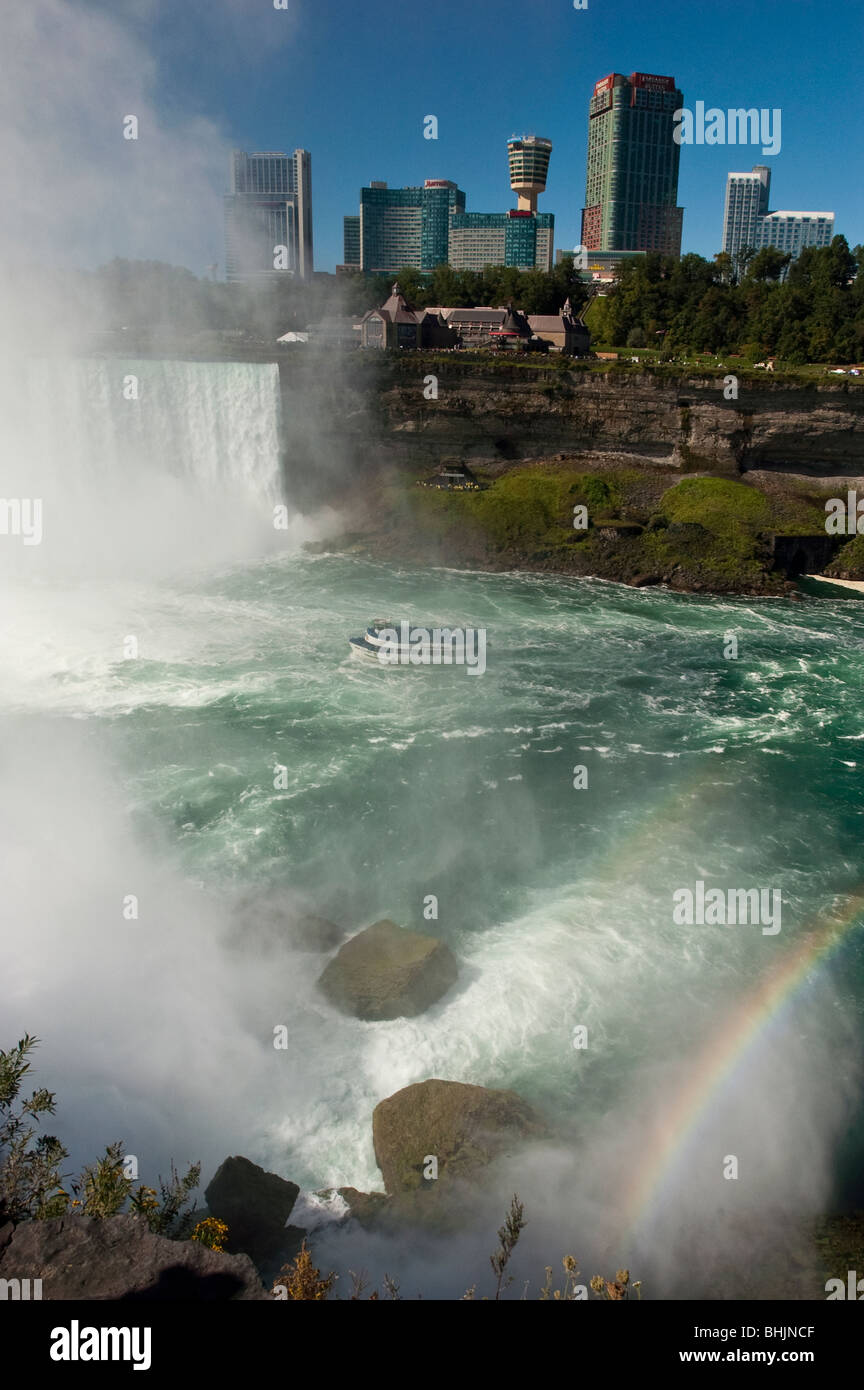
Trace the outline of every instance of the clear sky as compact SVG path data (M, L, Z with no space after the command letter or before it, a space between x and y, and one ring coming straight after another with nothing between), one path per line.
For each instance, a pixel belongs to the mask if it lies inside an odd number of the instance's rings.
M611 71L639 70L674 76L688 106L781 108L782 150L764 159L758 147L683 146L678 200L685 209L683 247L710 257L720 248L725 173L765 161L772 169L771 208L833 210L851 245L864 240L861 86L864 67L864 8L859 0L594 0L580 11L569 0L289 0L286 12L263 0L90 0L91 5L136 23L153 61L153 101L166 122L202 117L217 126L228 146L289 151L300 145L312 151L315 268L329 270L342 260L342 215L357 211L359 187L376 178L397 186L439 176L454 179L466 191L468 211L501 211L514 204L507 178L506 139L513 133L539 133L554 141L549 180L540 208L556 214L555 246L573 247L579 238L584 189L588 102L594 82ZM439 140L423 139L423 117L437 115ZM220 229L202 260L224 257Z

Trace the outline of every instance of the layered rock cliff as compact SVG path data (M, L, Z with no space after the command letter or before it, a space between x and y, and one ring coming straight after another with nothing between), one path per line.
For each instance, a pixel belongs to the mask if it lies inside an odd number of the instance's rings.
M855 476L864 472L864 384L848 379L738 378L738 399L724 399L724 376L689 378L618 367L603 372L594 364L481 361L413 354L398 358L354 354L332 375L296 358L281 364L287 456L302 452L310 432L298 402L313 410L316 428L315 453L325 455L323 473L330 476L333 458L369 467L382 460L425 471L450 454L478 462L506 462L549 457L557 453L612 454L630 462L733 475L751 469L779 469L807 474Z

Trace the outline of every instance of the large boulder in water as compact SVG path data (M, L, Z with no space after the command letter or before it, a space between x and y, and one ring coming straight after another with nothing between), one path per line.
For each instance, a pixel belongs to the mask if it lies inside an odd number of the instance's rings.
M296 1230L286 1224L300 1191L297 1185L261 1168L241 1155L228 1158L222 1163L205 1191L205 1197L210 1214L225 1223L228 1228L226 1250L245 1253L258 1263L274 1258L280 1251L295 1244Z
M320 987L329 1000L340 1009L364 1020L388 1020L420 1014L443 996L456 980L459 971L456 959L445 944L436 938L402 928L388 920L381 920L347 941L327 966L319 980Z
M100 1218L81 1215L25 1222L16 1227L0 1258L0 1278L42 1280L41 1297L45 1300L263 1300L269 1297L248 1255L223 1254L193 1240L177 1241L152 1233L143 1218L128 1215Z
M386 1192L391 1195L404 1195L476 1178L492 1160L512 1153L526 1140L544 1138L548 1132L537 1114L517 1093L450 1081L432 1079L403 1089L378 1104L373 1113L373 1143L376 1160L383 1176ZM424 1177L429 1158L437 1159L437 1178Z

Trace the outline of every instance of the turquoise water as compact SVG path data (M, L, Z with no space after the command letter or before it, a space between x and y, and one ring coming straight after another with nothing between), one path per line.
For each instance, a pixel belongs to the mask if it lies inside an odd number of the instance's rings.
M653 1127L705 1044L722 1056L729 1012L808 930L842 912L862 882L864 607L857 599L722 600L559 578L397 568L334 553L306 556L295 543L241 562L215 559L187 509L180 519L197 565L86 577L87 554L62 581L47 568L6 593L0 645L5 901L16 947L2 990L7 1033L43 1036L42 1077L66 1099L57 1123L77 1157L121 1135L149 1181L169 1163L203 1159L206 1176L225 1154L241 1152L312 1190L335 1185L380 1186L370 1137L373 1106L400 1087L432 1077L517 1089L548 1117L557 1145L522 1182L537 1222L573 1244L612 1229L623 1259L647 1246L621 1217L626 1189L651 1157ZM843 1174L857 1159L863 934L851 930L844 945L758 1033L738 1065L705 1095L699 1123L674 1150L664 1183L640 1218L673 1262L700 1228L713 1247L739 1248L740 1228L861 1196ZM382 916L441 936L461 961L460 981L447 997L419 1018L369 1025L334 1013L314 987L327 956L293 949L283 925L299 909L333 919L348 935ZM383 669L350 656L347 639L380 613L426 626L470 626L487 632L487 669ZM782 927L675 925L672 893L702 880L710 887L782 890ZM742 1160L738 1184L720 1180L721 1159L732 1152ZM288 1027L289 1051L272 1048L274 1027ZM573 1049L576 1026L588 1027L588 1048ZM236 479L252 506L248 466ZM262 381L242 368L253 400ZM138 656L122 659L130 635ZM121 912L134 894L138 916Z
M380 1026L337 1018L317 1002L304 1004L297 1027L311 1060L323 1045L321 1087L285 1132L287 1169L305 1183L376 1183L368 1130L372 1105L399 1086L432 1075L516 1088L565 1126L624 1102L641 1066L679 1058L797 934L861 882L864 607L854 602L731 602L544 577L402 571L336 555L292 556L171 585L67 596L62 628L68 668L50 673L31 660L31 684L17 696L29 720L87 721L89 741L123 789L134 834L172 862L230 922L232 900L258 893L268 910L297 902L353 931L381 917L442 935L464 963L462 982L451 997L423 1018ZM414 622L473 626L487 630L487 671L471 677L464 668L383 670L349 656L346 638L384 610ZM679 927L672 922L672 892L701 878L711 886L781 888L783 929L771 937L755 927ZM835 972L836 1004L799 1019L827 1047L837 1016L855 1013L849 975ZM106 660L106 629L146 632L139 660ZM574 1025L588 1025L591 1046L578 1055L570 1044ZM309 987L320 961L305 954L298 967ZM438 897L438 920L424 919L424 899ZM737 661L723 656L730 631L738 637ZM587 768L587 788L572 786L577 764ZM43 651L58 647L60 632L42 635ZM273 788L277 765L287 768L287 787ZM334 1096L333 1056L344 1058ZM281 1133L277 1106L268 1121Z

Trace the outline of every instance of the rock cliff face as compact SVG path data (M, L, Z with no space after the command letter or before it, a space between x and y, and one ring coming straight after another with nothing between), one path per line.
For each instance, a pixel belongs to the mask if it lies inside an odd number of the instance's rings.
M853 476L864 472L864 384L829 378L797 383L771 379L739 380L737 401L724 400L723 378L680 378L626 371L559 370L513 363L482 364L458 359L427 361L418 356L370 361L371 354L355 354L329 377L295 361L281 364L287 457L302 460L302 472L312 463L319 478L335 480L333 459L366 468L381 460L427 470L450 454L469 460L504 461L547 457L558 452L616 454L633 462L734 474L754 468ZM318 433L314 460L305 446L300 400L315 411ZM437 389L437 398L428 400L423 392Z
M382 391L386 429L381 442L406 459L456 453L469 458L531 458L560 451L611 452L690 470L737 472L749 468L800 467L817 472L861 472L864 462L864 390L847 392L821 387L748 386L742 382L738 401L725 401L721 380L668 382L645 374L618 377L584 372L560 379L498 381L481 377L441 378L437 401L424 402L420 385L404 380Z

